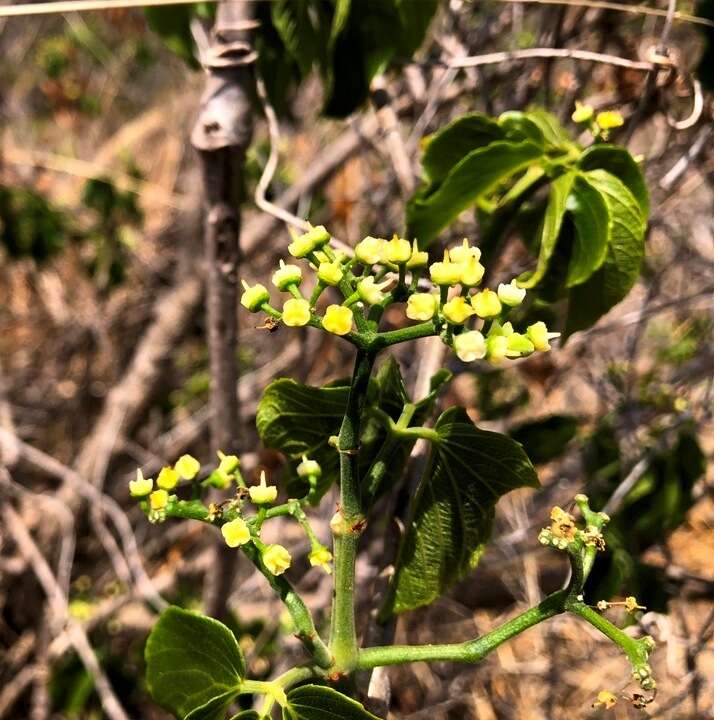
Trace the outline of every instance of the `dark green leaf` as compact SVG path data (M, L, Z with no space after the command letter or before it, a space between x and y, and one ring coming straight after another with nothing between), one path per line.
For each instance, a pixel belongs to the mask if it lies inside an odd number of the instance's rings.
M154 699L160 706L185 720L193 711L192 720L213 720L225 712L234 698L245 675L245 665L242 653L232 632L224 624L205 616L176 607L171 607L163 612L148 638L145 651L148 687Z
M431 193L428 187L421 189L410 201L407 209L408 237L415 237L426 246L439 232L463 211L475 203L479 197L492 189L499 183L540 157L542 150L532 142L515 143L503 141L497 141L471 152L452 168L439 188Z
M509 434L513 439L521 445L532 462L537 464L549 462L563 454L568 444L575 436L579 422L577 417L569 415L553 415L548 417L526 422L510 429Z
M555 249L561 229L563 219L567 206L568 197L575 181L575 173L570 172L562 175L551 183L550 192L541 230L538 260L535 270L529 275L524 274L519 280L519 284L527 288L535 287L546 273L550 259Z
M575 287L570 291L568 314L565 327L565 336L589 327L625 297L637 279L644 254L645 219L634 196L618 178L603 170L594 170L585 173L586 180L603 196L608 208L611 222L609 250L602 267L584 283Z
M439 439L433 442L431 456L410 509L410 522L400 550L392 583L390 587L389 610L396 613L429 604L476 566L490 534L495 505L502 495L518 487L539 485L535 470L520 445L506 436L478 429L462 408L454 407L442 414L434 427Z
M395 0L401 22L401 26L396 47L396 52L405 58L410 58L423 42L427 31L439 4L439 0L420 0L416 2L412 0Z
M570 287L583 283L602 265L607 255L610 227L608 206L600 192L581 177L577 177L567 203L567 209L571 216L575 227L575 235L568 270L566 285Z
M272 22L287 50L296 62L303 76L307 76L319 55L322 45L318 34L313 25L309 10L309 0L275 0L271 5L271 16Z
M498 124L506 133L508 139L519 141L529 140L540 146L544 145L546 141L543 131L538 123L533 120L528 114L518 111L509 111L502 114L499 118Z
M329 687L313 685L305 685L292 690L288 694L288 707L283 709L283 720L380 720L376 716L370 713L359 703Z
M504 132L494 120L488 116L480 113L473 113L462 116L447 124L437 132L423 139L424 153L422 159L422 166L426 179L434 185L439 184L455 165L459 163L468 153L478 148L485 146L494 141L504 139Z
M649 214L649 194L640 167L629 152L624 148L606 144L598 144L592 146L583 152L579 161L580 167L584 170L602 169L617 177L631 192L639 204L643 217L647 218Z

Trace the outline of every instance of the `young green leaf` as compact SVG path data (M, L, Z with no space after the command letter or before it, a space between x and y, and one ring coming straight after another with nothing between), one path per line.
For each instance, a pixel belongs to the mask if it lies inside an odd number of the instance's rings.
M329 687L313 685L304 685L288 692L288 706L283 709L283 720L380 720L376 716L370 713L359 703Z
M145 650L148 687L157 704L184 720L216 720L223 717L232 700L236 697L245 674L245 664L242 652L232 632L224 624L205 616L176 607L171 607L164 611L149 635Z
M519 170L526 167L542 155L542 148L531 142L517 142L497 141L472 151L453 167L437 190L433 191L429 186L421 189L410 199L407 210L408 236L418 238L423 245L428 244L440 230L450 223L463 211L475 203L480 197Z
M649 214L649 194L640 167L629 152L624 148L606 144L596 144L585 150L579 160L579 166L585 171L597 169L605 170L621 180L634 196L640 207L643 217L647 218Z
M541 146L546 145L546 140L543 132L539 124L532 119L528 114L518 111L509 111L502 113L499 117L498 125L505 131L508 139L518 141L529 140Z
M494 120L488 116L480 113L471 113L459 117L446 125L438 131L423 140L424 153L422 157L422 166L425 178L432 184L437 185L442 181L455 165L459 163L469 152L485 146L494 141L504 139L504 132Z
M566 285L570 287L583 283L603 264L607 255L610 232L610 216L607 203L600 192L583 178L578 176L567 202L567 209L571 216L575 227L575 235L567 274Z
M569 171L551 182L550 193L541 231L539 254L535 270L529 275L523 275L519 280L519 284L524 287L529 288L536 286L546 273L550 259L555 249L568 203L568 199L576 177L575 173Z
M478 429L462 408L453 407L442 414L435 426L437 437L433 442L431 457L412 503L409 526L397 559L395 574L390 589L387 612L397 613L431 603L476 566L490 534L495 505L501 496L516 488L525 486L538 487L538 480L534 468L519 444L506 436Z
M617 177L603 170L593 170L584 174L587 182L601 194L607 206L611 220L610 242L607 255L601 268L584 283L575 287L570 291L568 313L565 326L565 336L589 327L625 297L637 279L644 254L644 241L646 222L639 205L633 194Z

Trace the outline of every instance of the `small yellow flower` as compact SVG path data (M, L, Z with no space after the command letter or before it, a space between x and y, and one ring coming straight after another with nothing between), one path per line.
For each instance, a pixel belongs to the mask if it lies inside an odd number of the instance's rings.
M411 246L407 239L399 238L395 233L391 240L385 243L383 257L388 262L396 264L404 264L411 258Z
M489 361L495 364L500 362L506 358L507 354L507 337L500 335L491 335L486 339L487 353L487 357Z
M322 225L316 227L312 227L306 232L301 235L297 235L294 231L290 231L294 241L288 246L288 250L291 255L297 258L304 258L312 252L328 243L330 239L330 235Z
M337 262L321 262L317 272L318 278L327 285L336 286L340 283L343 277L343 271L341 265Z
M237 518L222 525L221 532L227 545L232 548L243 545L249 542L251 538L250 530L245 522L242 518Z
M175 469L168 467L163 467L160 471L157 477L157 487L167 490L170 490L176 487L179 479L179 474Z
M282 312L282 320L285 325L291 327L300 327L308 324L311 316L309 301L299 298L292 298L285 301Z
M350 308L335 304L327 307L322 323L323 328L328 331L340 336L348 334L352 328L353 314Z
M551 511L551 524L550 529L554 537L571 542L575 539L577 529L574 518L560 507L556 506Z
M473 258L477 261L481 258L481 252L479 248L474 246L471 246L467 238L463 238L462 244L449 249L449 255L452 262L459 263L467 262Z
M129 492L132 497L144 497L150 494L153 488L153 478L144 478L141 469L137 469L135 480L129 482Z
M291 264L287 265L281 258L279 262L280 267L272 276L272 282L279 290L284 291L288 290L290 286L300 284L302 280L302 271L300 267Z
M503 304L512 307L520 305L526 297L526 290L518 286L516 279L512 279L509 284L499 283L497 294L500 300Z
M589 122L592 118L594 113L593 107L576 100L575 105L575 111L572 113L571 118L577 124Z
M321 468L318 462L307 458L307 456L303 455L301 463L297 466L296 470L299 477L308 477L312 476L317 477L321 476Z
M414 239L412 245L411 256L407 263L407 268L414 269L424 267L428 264L429 257L428 252L419 250L416 239Z
M265 471L261 471L260 476L260 481L259 485L250 487L249 490L250 497L252 502L260 505L273 503L277 497L277 487L273 486L268 486L266 483L266 475Z
M219 460L218 472L230 475L239 467L240 463L239 458L235 455L225 455L220 449L217 453Z
M241 296L240 303L251 312L258 312L263 304L269 301L270 297L268 290L262 284L258 284L251 286L243 279L242 284L244 291Z
M288 550L281 545L277 544L273 544L266 547L262 553L262 560L269 571L274 575L281 575L290 567L292 558Z
M467 287L474 287L480 283L483 277L485 270L484 266L480 263L476 257L472 256L460 263L461 266L460 279L461 284Z
M484 289L471 297L471 303L477 315L482 318L487 318L496 316L500 314L502 310L502 306L497 293L489 289Z
M330 563L332 560L332 553L327 548L320 546L311 551L308 556L309 561L311 566L316 567L322 567L327 574L331 574L332 570Z
M632 613L638 610L645 610L646 608L638 604L636 597L632 596L625 597L624 605L627 612Z
M623 116L618 111L602 111L596 117L596 123L601 129L606 131L612 129L620 127L624 124Z
M461 296L457 296L445 303L443 307L443 315L449 323L457 325L463 324L474 312L473 308L466 298Z
M603 690L598 693L597 697L597 701L592 704L594 708L602 707L607 710L614 708L617 702L617 697L613 693L609 691Z
M530 354L534 351L534 345L527 336L520 333L512 332L507 337L507 357L519 357Z
M609 608L609 604L607 601L603 600L599 600L596 605L597 609L601 611L605 611Z
M549 332L545 323L541 321L539 321L527 327L527 336L534 346L535 350L542 351L548 351L551 347L549 340L560 337L560 333L555 333Z
M480 331L467 331L453 337L453 347L458 358L465 362L471 362L475 360L484 358L486 354L486 342L484 337Z
M159 489L152 492L149 497L149 503L151 511L160 511L166 508L169 498L168 492L163 489Z
M433 263L429 269L431 279L433 283L439 286L451 286L459 284L461 279L461 264L451 261L448 250L444 251L443 261Z
M415 293L408 298L406 309L406 315L409 319L421 321L426 321L432 319L436 312L438 307L438 298L434 294L428 293Z
M195 478L200 469L200 463L195 458L188 454L185 454L179 458L179 460L175 463L174 468L181 478L185 480L191 480Z
M355 257L361 262L367 265L372 265L381 262L383 257L384 248L386 240L369 236L358 243L355 247Z
M391 284L392 280L387 280L382 283L376 283L374 276L367 276L360 280L357 287L358 292L361 300L369 305L376 305L382 302L385 298L384 289Z

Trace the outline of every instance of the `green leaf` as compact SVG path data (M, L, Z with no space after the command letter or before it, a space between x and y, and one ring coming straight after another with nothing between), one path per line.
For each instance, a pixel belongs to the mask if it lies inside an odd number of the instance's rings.
M572 172L568 172L555 179L551 184L549 197L540 234L540 246L536 269L529 275L524 274L519 280L520 285L527 288L534 288L546 273L550 259L555 249L568 203L568 197L575 181L576 175Z
M573 145L569 135L555 116L543 109L539 108L531 108L526 114L527 119L533 123L539 128L545 139L546 143L555 148L561 148L572 147Z
M495 506L501 496L513 489L525 486L538 487L538 480L534 468L520 445L507 436L481 430L474 425L463 408L453 407L441 415L434 428L439 438L433 441L430 461L421 480L410 510L410 522L399 553L388 602L390 613L398 613L431 603L476 566L490 535Z
M589 327L625 297L637 279L644 254L644 240L646 223L638 202L630 191L618 178L603 170L593 170L584 174L586 181L601 194L607 205L610 217L610 242L607 255L601 268L584 283L573 288L570 293L568 312L565 327L565 336Z
M312 23L307 0L276 0L270 4L272 22L287 50L296 62L303 76L307 76L318 56L321 46L318 35Z
M399 55L410 58L423 42L430 24L439 5L439 0L421 0L417 3L412 0L395 0L401 23L401 28L396 49Z
M504 139L504 132L494 120L488 116L480 113L471 113L460 117L447 124L437 132L423 139L424 153L422 159L422 166L426 179L433 184L439 184L456 164L460 162L468 153L478 148L485 146L494 141Z
M508 139L519 141L529 140L540 146L545 145L546 141L541 126L525 113L518 111L508 111L500 114L498 124L506 133Z
M629 189L639 204L642 214L645 219L649 216L649 193L640 167L629 152L624 148L606 144L596 144L584 151L579 160L579 166L585 171L597 169L605 170L622 181L625 186Z
M237 694L245 673L244 657L233 634L224 624L205 616L176 607L171 607L164 611L152 630L146 643L147 684L152 696L159 705L182 719L201 720L214 720L223 716Z
M542 150L532 142L515 143L504 141L498 141L472 151L453 167L437 190L430 193L430 187L423 188L410 199L407 210L408 236L415 237L424 245L429 243L439 231L451 222L464 210L475 203L480 197L517 171L527 166L542 155Z
M380 720L376 716L370 713L359 703L329 687L313 685L305 685L292 690L288 694L288 707L283 709L283 720Z
M238 713L230 718L230 720L260 720L259 714L254 710L246 710Z
M570 287L583 283L603 264L607 255L610 229L610 220L608 207L602 194L594 187L582 178L578 176L567 202L567 209L572 218L576 231L569 264L566 285Z

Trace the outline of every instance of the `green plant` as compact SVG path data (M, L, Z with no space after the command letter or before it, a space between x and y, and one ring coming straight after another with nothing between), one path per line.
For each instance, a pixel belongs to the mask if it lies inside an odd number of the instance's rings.
M271 279L278 290L290 296L279 309L273 306L266 286L244 284L243 307L267 314L271 326L311 327L338 335L355 348L352 379L314 388L283 378L268 385L257 411L257 428L266 445L281 450L289 460L284 483L288 499L277 503L278 489L261 473L258 485L245 482L238 457L219 454L219 466L203 470L199 462L187 454L152 480L139 474L129 487L152 523L174 518L198 520L219 528L228 546L242 550L284 603L307 654L306 662L269 681L247 680L244 658L230 629L213 619L175 607L165 611L151 633L146 648L148 686L157 702L181 719L223 719L239 694L263 695L261 710L239 712L237 718L268 718L278 705L285 720L369 719L375 717L354 700L329 686L359 670L418 661L478 662L499 645L536 624L567 611L585 620L621 647L631 663L634 680L647 691L656 689L648 659L654 643L651 638L632 639L600 613L611 604L587 605L583 593L598 550L605 548L602 531L609 518L592 510L585 495L574 498L582 521L560 508L553 508L550 525L540 533L539 541L567 554L573 572L567 586L484 636L456 644L360 647L355 617L355 565L359 541L378 498L401 482L407 457L418 438L430 443L430 456L413 499L393 576L378 613L382 622L399 613L431 603L476 566L489 537L498 499L513 488L539 486L536 472L520 444L509 437L477 428L463 408L450 407L428 426L438 392L451 378L447 370L436 373L427 397L410 399L396 361L390 355L374 372L378 355L391 347L438 335L464 363L480 360L496 364L549 350L553 334L541 320L519 329L515 314L527 296L519 282L501 283L496 290L478 289L485 272L478 249L466 241L445 252L442 260L429 264L428 254L403 238L364 238L349 257L331 248L329 232L316 226L290 243L290 255L308 263L316 281L310 284L301 265L281 263ZM310 564L334 573L334 600L326 633L317 627L312 613L284 575L293 560L285 546L264 543L260 530L276 517L292 518L305 532ZM307 515L333 484L339 484L340 502L331 523L332 552L317 535ZM385 330L382 321L386 309L403 303L410 325ZM233 496L220 504L204 504L202 495L209 486L234 490ZM327 292L341 294L342 301L325 306L318 301ZM615 698L604 692L597 702L611 704ZM627 598L626 609L640 609L635 598ZM300 285L313 285L305 296Z

